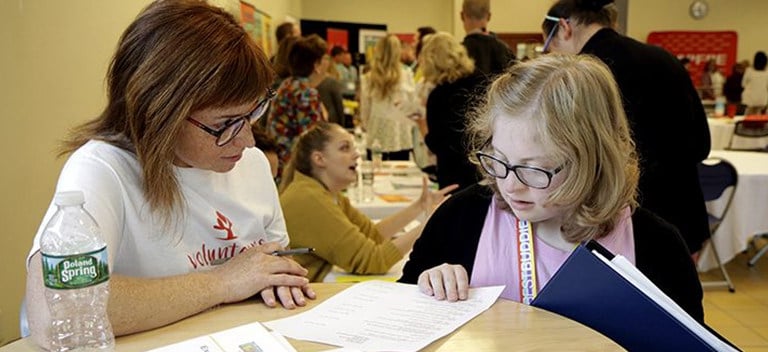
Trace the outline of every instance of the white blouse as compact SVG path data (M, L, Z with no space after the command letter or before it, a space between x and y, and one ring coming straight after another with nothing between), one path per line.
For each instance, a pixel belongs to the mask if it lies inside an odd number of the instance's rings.
M379 143L383 152L390 152L413 149L414 145L414 130L415 122L410 118L422 113L418 102L413 75L409 69L402 68L400 82L389 97L382 99L372 94L369 83L369 74L364 75L361 79L361 119L367 134L367 148L371 149L375 141Z

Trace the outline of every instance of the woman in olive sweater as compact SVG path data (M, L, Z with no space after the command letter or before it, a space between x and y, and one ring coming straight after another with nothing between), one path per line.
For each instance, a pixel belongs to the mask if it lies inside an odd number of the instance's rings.
M348 198L341 192L357 179L356 167L359 155L356 150L353 136L337 124L322 122L300 136L294 147L291 159L284 173L280 188L280 199L292 247L315 247L314 253L293 258L309 271L307 278L314 282L322 281L335 265L355 274L376 274L385 273L409 251L421 232L421 226L394 237L407 224L442 200L446 194L457 187L453 186L432 192L427 189L425 179L421 197L403 210L376 223L352 206Z

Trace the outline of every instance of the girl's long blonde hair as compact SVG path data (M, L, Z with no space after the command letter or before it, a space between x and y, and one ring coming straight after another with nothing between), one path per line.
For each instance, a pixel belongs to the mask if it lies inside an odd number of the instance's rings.
M402 73L402 65L400 61L401 53L401 45L399 39L395 36L390 34L379 40L374 48L373 57L370 64L370 71L368 74L368 82L372 96L382 99L387 99L395 90L400 81Z
M183 125L193 112L212 107L224 107L251 103L264 95L274 76L266 56L232 16L223 10L198 0L164 0L154 2L144 9L122 35L107 74L108 102L100 116L73 129L62 143L60 155L71 153L90 140L101 140L135 154L142 168L142 189L151 209L168 222L182 201L177 178L173 170L176 145Z
M636 190L639 174L638 161L617 85L610 70L598 59L585 55L556 55L552 54L513 66L493 82L486 95L484 103L474 112L475 116L469 128L472 144L475 150L486 149L491 138L515 138L515 136L494 136L493 126L496 120L530 118L537 124L537 133L558 164L565 165L566 180L549 195L548 203L569 207L573 209L565 218L563 228L565 239L573 243L606 236L615 226L621 212L626 206L636 207ZM506 204L500 196L495 177L487 176L484 182L494 189L500 204Z

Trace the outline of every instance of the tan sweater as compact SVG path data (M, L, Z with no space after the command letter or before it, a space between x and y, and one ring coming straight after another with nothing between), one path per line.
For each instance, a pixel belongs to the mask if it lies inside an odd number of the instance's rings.
M315 248L314 254L293 256L296 261L309 270L308 279L313 282L321 282L335 265L355 274L381 274L386 272L403 257L391 241L383 239L371 220L351 205L349 199L341 194L332 194L317 180L296 171L294 180L279 198L281 203L292 248L307 247Z

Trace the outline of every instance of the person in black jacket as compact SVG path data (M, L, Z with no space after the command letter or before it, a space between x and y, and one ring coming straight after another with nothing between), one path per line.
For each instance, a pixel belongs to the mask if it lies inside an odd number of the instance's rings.
M436 174L438 184L443 187L457 183L461 189L480 181L480 175L469 161L464 132L467 121L467 113L476 99L483 91L486 81L482 75L475 72L473 64L462 45L449 33L441 32L428 36L420 53L421 66L425 80L435 85L428 97L426 107L426 116L428 133L425 137L426 144L436 157Z
M707 215L696 166L709 155L711 141L705 112L689 76L678 60L662 48L645 44L619 34L611 28L611 9L613 0L560 0L551 7L543 23L543 32L551 38L549 48L553 52L594 55L609 66L620 88L625 110L640 159L641 176L639 186L639 204L677 226L694 258L709 235Z
M608 68L594 57L570 55L551 55L515 65L492 83L469 128L473 149L477 151L475 160L486 176L483 185L472 186L451 197L438 208L428 221L404 268L400 282L417 283L421 291L438 299L458 300L467 298L468 287L504 285L503 298L527 302L547 283L578 243L594 239L612 252L624 256L696 320L703 323L702 290L694 264L677 229L646 210L636 207L636 187L639 175L638 163L617 86Z
M488 31L487 26L490 19L490 0L464 0L462 4L462 10L460 15L466 34L462 44L465 46L469 55L475 62L475 66L478 71L485 75L492 76L503 72L513 61L515 57L506 44L498 39L493 32Z

